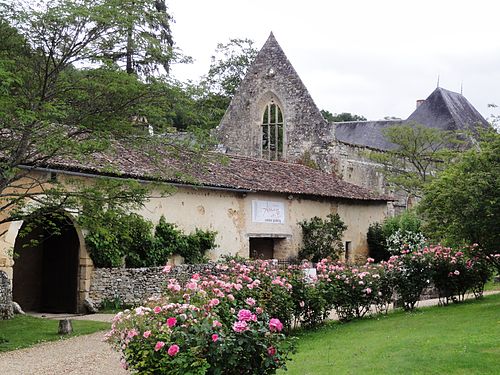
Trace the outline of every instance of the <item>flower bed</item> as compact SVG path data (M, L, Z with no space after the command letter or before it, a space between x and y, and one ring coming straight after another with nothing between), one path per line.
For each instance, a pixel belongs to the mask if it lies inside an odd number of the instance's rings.
M461 300L466 291L473 291L477 297L481 296L484 285L491 273L488 264L480 258L439 246L435 246L412 252L406 251L379 264L373 264L372 260L361 266L349 265L324 259L317 264L315 277L306 272L307 265L289 267L283 270L266 261L244 263L231 261L195 274L185 282L170 276L170 267L165 267L165 290L162 297L150 300L147 305L117 315L108 338L122 353L125 366L142 373L175 374L218 374L227 373L250 374L271 374L284 367L294 347L293 342L284 336L292 327L299 324L307 328L321 323L334 310L342 321L362 317L373 307L380 311L386 311L396 293L406 311L413 309L423 290L433 281L444 303Z

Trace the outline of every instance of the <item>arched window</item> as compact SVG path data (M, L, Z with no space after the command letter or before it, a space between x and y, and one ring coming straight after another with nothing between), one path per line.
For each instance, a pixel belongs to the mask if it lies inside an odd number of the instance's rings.
M266 107L264 112L262 124L262 148L261 153L263 158L270 160L283 160L284 128L284 124L283 115L281 109L277 104L269 103Z

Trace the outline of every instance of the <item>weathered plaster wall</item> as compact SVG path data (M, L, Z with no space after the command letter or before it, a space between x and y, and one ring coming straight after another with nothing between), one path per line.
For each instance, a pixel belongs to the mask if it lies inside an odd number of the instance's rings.
M156 224L163 214L167 221L176 224L186 232L191 232L196 228L217 231L216 242L218 246L208 257L213 261L224 255L237 255L249 257L249 237L263 237L282 238L275 250L275 258L285 259L296 256L302 243L302 233L298 222L315 216L324 217L331 213L338 213L349 228L344 237L344 241L351 241L353 254L360 252L359 257L366 255L366 234L370 223L383 220L386 214L386 202L343 201L332 199L306 199L296 196L280 194L226 192L215 190L187 188L179 188L172 196L152 198L140 213ZM255 200L278 202L283 204L285 211L285 223L258 223L252 221L252 202Z

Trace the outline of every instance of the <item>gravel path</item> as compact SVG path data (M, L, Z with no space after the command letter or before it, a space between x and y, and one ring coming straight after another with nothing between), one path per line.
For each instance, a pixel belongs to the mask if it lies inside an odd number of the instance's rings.
M118 353L112 350L110 346L102 341L105 332L98 332L93 334L81 336L63 340L43 343L33 347L4 353L0 353L0 374L5 375L64 375L68 374L75 375L126 375L128 371L123 370L120 365ZM97 314L81 317L71 317L71 319L82 319L89 320L110 321L112 316L103 314Z

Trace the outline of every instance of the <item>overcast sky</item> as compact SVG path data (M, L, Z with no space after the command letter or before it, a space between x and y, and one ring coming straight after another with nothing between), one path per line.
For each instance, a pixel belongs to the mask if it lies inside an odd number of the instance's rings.
M404 0L306 0L167 0L168 6L176 21L173 28L175 42L184 52L195 59L194 64L174 67L174 76L182 80L196 80L207 71L217 43L226 42L231 38L248 38L254 40L259 50L271 31L300 76L319 108L335 112L349 112L362 115L372 120L393 116L405 118L414 110L416 99L425 99L436 87L439 74L441 87L460 93L462 81L464 95L486 118L494 111L486 106L490 103L500 104L500 0L494 0L433 0L408 1Z

